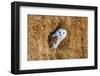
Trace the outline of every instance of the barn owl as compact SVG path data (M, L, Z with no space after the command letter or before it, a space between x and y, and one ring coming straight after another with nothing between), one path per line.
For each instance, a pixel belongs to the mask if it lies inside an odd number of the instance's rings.
M50 43L50 47L54 48L58 48L58 47L62 40L63 42L64 39L67 35L67 30L66 30L62 28L61 28L59 29L55 32L55 33L51 35L51 37L49 41Z

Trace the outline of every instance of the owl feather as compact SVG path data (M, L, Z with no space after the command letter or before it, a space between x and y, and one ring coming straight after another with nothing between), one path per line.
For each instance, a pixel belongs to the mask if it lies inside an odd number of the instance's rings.
M55 36L52 35L49 39L49 46L52 47L54 43L55 45L57 42L58 38L59 37Z
M62 40L63 42L63 40L66 36L67 35L67 31L65 29L61 28L59 29L55 32L55 33L50 36L49 41L49 46L53 48L58 48L58 47L61 42Z

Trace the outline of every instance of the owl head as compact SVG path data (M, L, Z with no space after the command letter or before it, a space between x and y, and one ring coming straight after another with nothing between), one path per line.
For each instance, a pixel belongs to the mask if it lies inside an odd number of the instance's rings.
M67 30L63 28L61 28L57 30L56 33L56 34L59 38L64 39L65 38L67 34Z

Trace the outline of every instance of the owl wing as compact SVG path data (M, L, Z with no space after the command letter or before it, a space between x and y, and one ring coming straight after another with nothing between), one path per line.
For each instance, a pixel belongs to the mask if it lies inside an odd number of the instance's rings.
M50 44L48 45L51 47L54 45L52 44L56 44L58 40L58 37L53 35L52 35L49 41Z

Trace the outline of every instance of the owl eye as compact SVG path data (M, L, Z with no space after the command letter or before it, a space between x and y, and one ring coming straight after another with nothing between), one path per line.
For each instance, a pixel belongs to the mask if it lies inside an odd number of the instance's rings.
M59 33L61 33L60 31Z
M65 34L65 32L62 33Z

